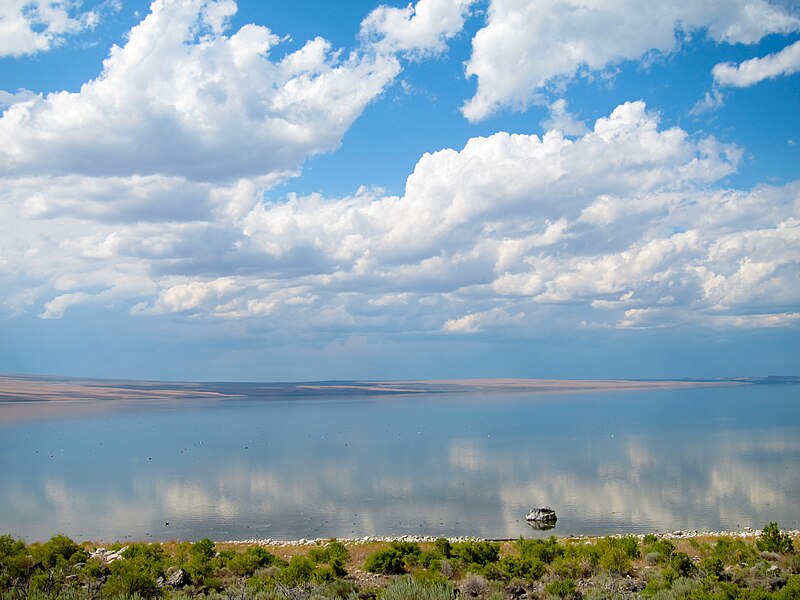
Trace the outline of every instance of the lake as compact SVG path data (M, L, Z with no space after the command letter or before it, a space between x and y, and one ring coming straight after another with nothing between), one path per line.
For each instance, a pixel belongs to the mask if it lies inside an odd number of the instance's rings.
M181 399L159 402L112 400L24 403L24 415L13 412L18 403L0 403L0 532L40 541L62 532L77 540L286 539L414 534L500 538L686 530L733 530L777 520L784 529L800 529L800 387L796 385L745 385L724 387L581 393L434 394L292 398ZM555 530L537 533L523 518L531 507L548 504L560 515Z

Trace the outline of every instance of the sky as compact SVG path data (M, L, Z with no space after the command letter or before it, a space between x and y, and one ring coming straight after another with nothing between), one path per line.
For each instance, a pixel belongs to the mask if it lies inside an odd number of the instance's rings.
M267 381L492 377L599 378L718 377L800 373L800 4L795 0L708 0L700 3L623 0L420 0L416 3L313 0L3 0L0 14L0 372L113 378Z

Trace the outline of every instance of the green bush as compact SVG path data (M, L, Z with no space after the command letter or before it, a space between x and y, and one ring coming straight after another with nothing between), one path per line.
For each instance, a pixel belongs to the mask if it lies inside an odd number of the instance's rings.
M395 541L391 543L390 547L395 550L401 555L406 566L411 567L417 565L422 552L420 546L415 542Z
M577 579L583 577L590 576L593 570L591 562L587 559L575 556L563 556L554 560L549 567L549 571L554 575L560 578L568 578Z
M345 545L334 539L330 539L324 547L315 547L309 550L308 556L317 563L330 563L332 560L339 559L345 564L349 557L349 553Z
M129 546L123 555L126 560L139 559L146 563L161 567L167 558L167 555L159 543L148 544L140 543L134 543Z
M576 594L576 585L573 579L564 579L562 580L557 580L550 583L545 586L545 591L551 596L559 598L573 598Z
M706 577L714 580L718 580L724 572L724 566L721 559L710 556L700 560L698 567Z
M391 575L401 574L405 572L405 566L403 556L397 549L391 547L375 552L366 559L364 566L365 570L372 573Z
M310 581L315 569L315 564L308 556L296 555L291 558L287 566L281 569L276 576L276 580L285 585L291 587L295 587Z
M725 566L741 564L751 565L758 561L759 557L753 546L746 543L742 540L723 536L717 540L713 547L711 556L720 560Z
M785 585L776 596L780 600L797 600L800 596L800 575L791 575L788 579Z
M345 599L358 592L357 586L351 581L343 579L338 579L328 584L325 588L325 596L329 598L340 598Z
M474 565L480 567L499 561L499 553L500 545L495 542L483 541L460 542L453 545L451 551L451 556L461 561L465 566Z
M226 565L229 570L236 575L246 577L252 576L257 570L277 563L279 559L261 547L251 547L240 553L236 553L226 561Z
M669 562L675 551L675 546L670 540L664 539L658 540L654 538L654 541L645 544L645 548L648 554L654 553L658 555L656 562L661 563Z
M615 538L607 537L600 540L596 544L599 555L598 565L612 574L627 575L631 573L633 559L639 558L640 552L637 539L632 536L627 536L622 538Z
M330 565L323 565L317 567L312 571L311 578L313 582L322 584L331 583L337 579L337 577Z
M0 538L0 591L4 591L9 589L17 582L23 579L27 578L28 573L34 562L33 558L30 554L23 540L15 540L11 535L2 535Z
M654 543L658 540L657 536L651 533L644 535L643 542L645 546L650 545Z
M68 537L60 534L51 538L48 542L35 548L34 555L45 567L53 567L64 564L74 564L80 562L85 562L88 558L88 553Z
M676 552L670 560L670 566L682 577L686 577L694 573L697 569L690 557L685 552Z
M316 547L311 549L307 556L316 563L327 563L329 568L321 570L319 574L315 573L315 581L327 582L347 575L346 567L346 563L349 557L349 553L346 547L342 543L332 539L323 547Z
M443 558L449 559L452 555L452 545L450 541L444 538L437 538L434 542L434 547L437 552L441 554Z
M102 589L104 597L111 598L120 595L128 596L137 594L144 598L155 598L161 596L161 590L157 584L157 578L162 575L154 564L140 556L133 558L126 558L114 561L109 567L111 574Z
M205 538L191 545L190 552L192 559L200 561L205 560L209 560L215 556L215 546L214 542L207 538Z
M534 581L540 579L544 574L546 570L546 566L544 562L535 556L506 556L501 559L498 564L501 576L495 575L496 571L486 572L490 579L502 579L507 581L516 578L521 578L530 581Z
M556 558L564 555L565 551L564 547L559 545L556 537L552 536L546 540L537 539L533 540L528 540L524 538L520 538L517 542L520 554L524 558L537 559L545 564L549 564Z
M431 568L438 568L438 566L445 557L435 548L431 550L422 552L419 557L418 564L426 569Z
M763 530L756 543L757 548L761 551L773 552L783 554L790 553L793 549L793 543L791 537L787 534L780 531L777 522L770 522Z
M426 585L410 577L405 577L396 580L384 589L380 596L380 600L456 600L457 597L455 588L450 584L444 584Z

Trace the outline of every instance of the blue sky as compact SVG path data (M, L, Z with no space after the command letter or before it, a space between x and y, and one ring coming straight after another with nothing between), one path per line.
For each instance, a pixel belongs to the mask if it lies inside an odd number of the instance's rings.
M0 371L84 376L211 380L273 380L492 377L632 378L797 374L800 333L800 12L794 2L747 0L644 4L633 0L420 0L416 3L223 0L96 1L10 0L0 11Z

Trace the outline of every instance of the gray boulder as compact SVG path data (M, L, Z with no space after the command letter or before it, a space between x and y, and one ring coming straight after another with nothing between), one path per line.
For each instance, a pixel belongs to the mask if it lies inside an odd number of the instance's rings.
M548 506L547 506L533 508L526 516L526 520L536 522L555 522L557 518L555 510Z
M167 573L165 584L174 588L183 588L191 583L191 579L188 573L184 570L179 568L179 569Z

